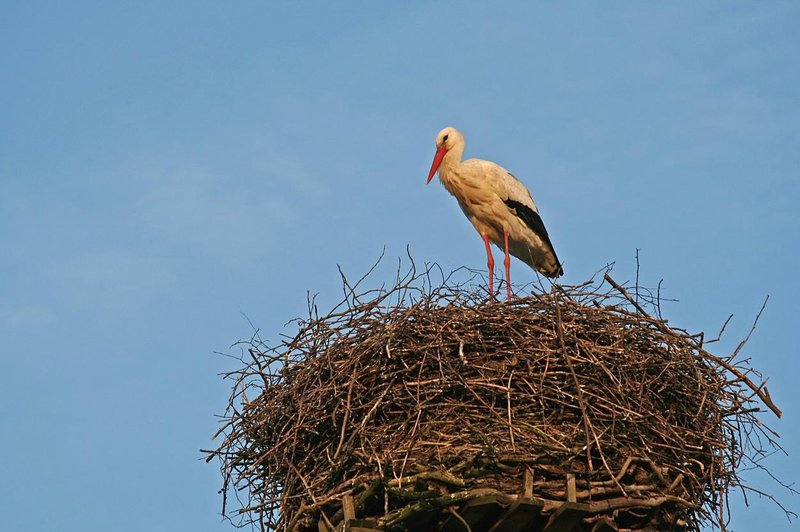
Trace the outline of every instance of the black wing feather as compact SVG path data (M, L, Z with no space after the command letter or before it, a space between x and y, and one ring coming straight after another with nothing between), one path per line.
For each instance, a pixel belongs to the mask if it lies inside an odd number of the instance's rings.
M505 199L504 202L514 214L524 222L549 248L559 265L559 269L556 275L562 275L563 271L544 224L539 214L535 211L526 205L517 201L510 199Z

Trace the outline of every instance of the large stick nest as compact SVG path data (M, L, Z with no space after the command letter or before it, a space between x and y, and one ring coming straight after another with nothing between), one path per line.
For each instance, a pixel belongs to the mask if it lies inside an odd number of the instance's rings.
M584 504L581 524L587 529L604 516L625 529L698 529L710 523L725 529L728 490L742 485L737 472L743 460L753 461L769 447L777 447L772 433L755 415L764 404L778 414L756 372L745 363L712 355L703 348L702 336L669 327L659 316L658 301L648 300L635 287L627 291L606 275L604 282L573 287L554 286L544 293L490 304L483 295L454 285L431 288L430 270L419 276L412 270L393 287L360 294L345 281L346 296L341 305L325 316L319 316L312 300L308 319L298 321L297 335L272 345L253 339L245 351L243 369L227 375L237 381L221 431L225 441L208 457L219 456L225 487L239 497L241 521L269 530L316 530L320 519L330 528L342 522L342 496L353 495L360 518L373 518L374 527L409 529L414 510L442 507L445 516L471 497L492 494L511 500L524 487L543 504L543 517L569 499Z

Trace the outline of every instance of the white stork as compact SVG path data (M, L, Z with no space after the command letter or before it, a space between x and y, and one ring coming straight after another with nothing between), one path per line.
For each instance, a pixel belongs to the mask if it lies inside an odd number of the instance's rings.
M512 297L510 279L510 253L547 277L556 278L564 273L530 192L508 171L494 162L478 159L461 160L465 146L464 138L454 127L448 127L439 132L436 139L437 150L427 180L429 184L437 170L443 185L457 200L461 208L483 239L487 255L490 297L494 298L493 281L494 261L490 246L490 241L503 250L508 300Z

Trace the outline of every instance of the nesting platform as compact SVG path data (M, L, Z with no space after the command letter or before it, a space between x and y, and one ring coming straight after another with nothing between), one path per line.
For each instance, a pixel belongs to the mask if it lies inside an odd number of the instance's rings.
M659 530L664 523L665 507L681 507L683 501L676 497L642 497L640 493L590 501L589 489L579 489L574 474L566 474L566 484L560 487L566 500L546 499L533 495L543 483L534 483L532 470L526 467L519 493L506 493L494 488L480 488L466 489L464 479L441 472L421 473L407 480L410 484L401 489L399 479L377 480L375 484L357 496L347 495L342 498L340 509L326 520L321 518L317 521L318 531L349 530L363 532L373 532L389 530L406 531L418 530L516 532L536 530L547 532L585 531L604 532L631 530ZM379 517L358 518L357 514L376 513L374 509L384 503L381 493L408 500L408 505ZM674 515L669 530L686 530L686 522ZM636 470L639 463L652 467L648 461L629 459L622 468ZM550 494L560 489L551 482ZM448 493L444 486L462 490Z
M671 327L658 316L658 301L620 286L608 276L600 283L569 287L554 286L549 292L497 303L464 288L419 284L429 277L410 275L392 288L360 294L346 283L346 300L327 315L319 316L312 301L309 319L299 321L297 334L273 345L255 339L244 349L243 368L229 375L236 383L221 431L225 441L208 456L220 458L226 494L245 495L237 512L242 524L253 523L264 530L299 531L384 530L523 531L697 530L709 523L724 527L728 490L739 485L738 468L742 459L763 451L760 435L771 434L755 414L765 406L780 414L753 369L705 351L702 337Z

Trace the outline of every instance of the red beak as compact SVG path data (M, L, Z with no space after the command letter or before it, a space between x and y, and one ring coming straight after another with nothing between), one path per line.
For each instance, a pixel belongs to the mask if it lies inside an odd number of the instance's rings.
M427 180L426 184L430 182L437 171L444 157L447 152L447 150L443 145L437 149Z

